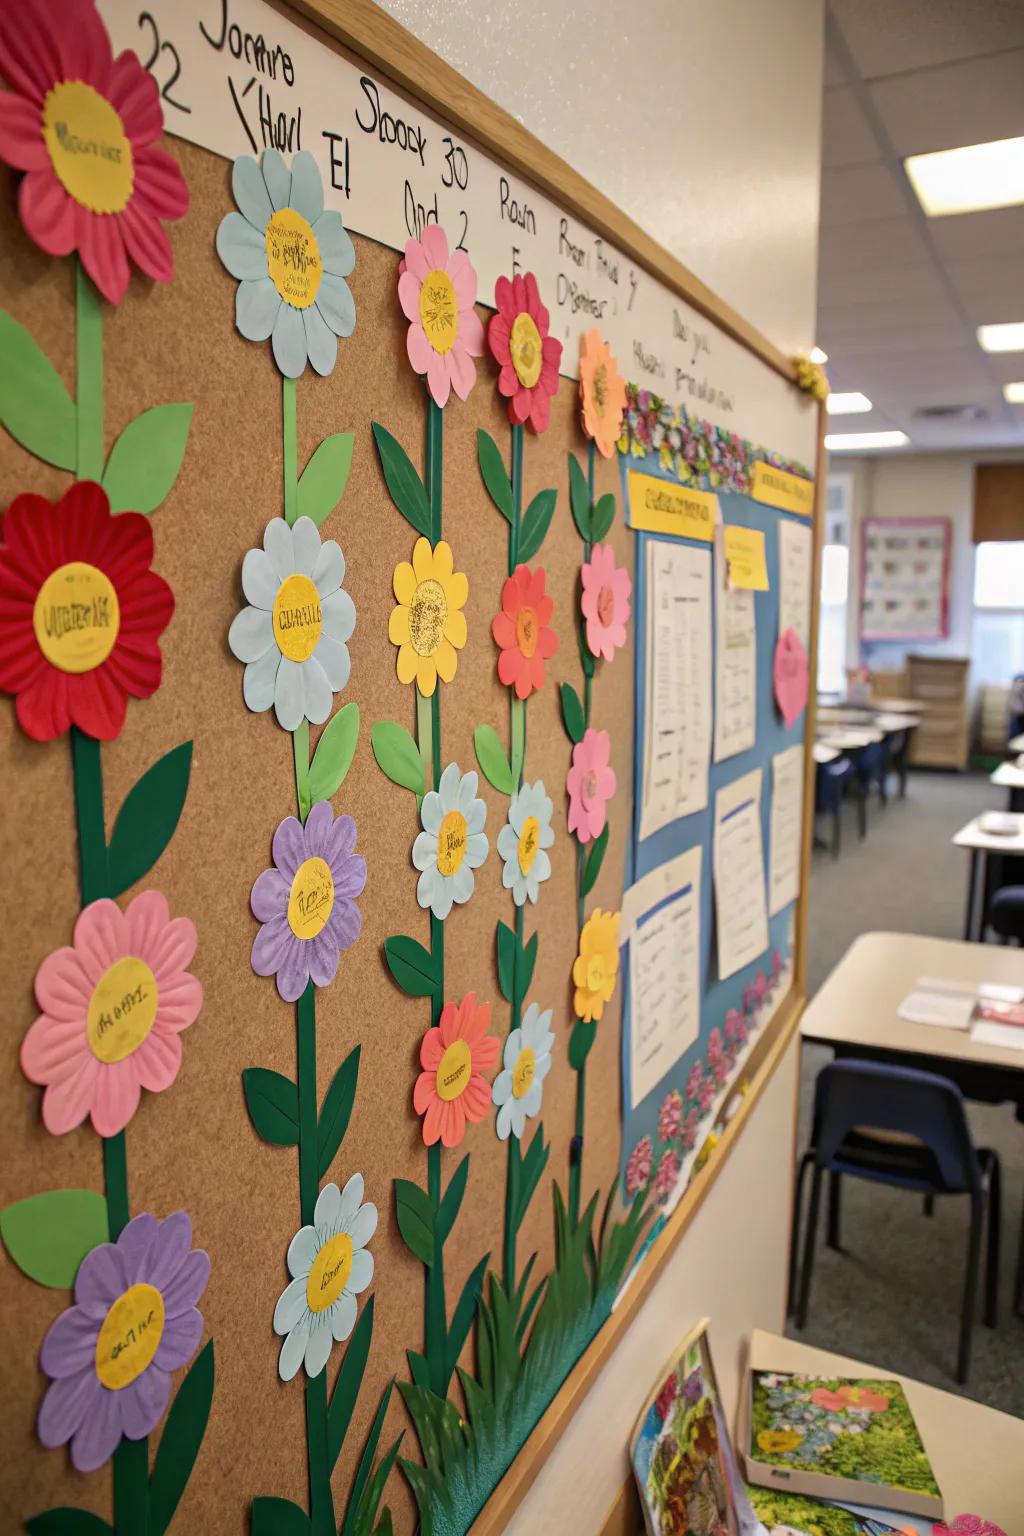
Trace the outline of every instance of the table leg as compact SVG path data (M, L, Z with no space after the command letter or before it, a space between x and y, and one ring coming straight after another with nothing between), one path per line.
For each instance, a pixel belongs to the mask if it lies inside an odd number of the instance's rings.
M971 849L964 928L964 940L970 940L974 937L973 930L973 919L977 882L979 853L978 849Z

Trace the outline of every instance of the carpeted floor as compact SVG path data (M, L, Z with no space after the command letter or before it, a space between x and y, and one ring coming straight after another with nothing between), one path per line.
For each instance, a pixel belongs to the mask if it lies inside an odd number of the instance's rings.
M1024 1193L1024 1129L1009 1106L969 1105L975 1143L993 1148L1000 1156L1004 1176L1000 1324L994 1332L977 1322L969 1386L959 1390L953 1379L967 1231L966 1201L951 1197L937 1202L934 1219L924 1218L919 1197L847 1178L843 1192L843 1255L824 1248L822 1218L808 1326L794 1337L895 1370L1024 1418L1024 1320L1012 1316L1010 1300ZM982 808L1003 808L1003 797L981 775L911 774L907 801L871 807L867 840L858 840L853 804L845 809L842 853L837 862L821 850L813 857L809 944L809 989L812 995L858 934L870 929L887 929L961 938L968 856L950 845L950 835ZM804 1050L799 1148L806 1147L814 1078L831 1053L817 1046Z

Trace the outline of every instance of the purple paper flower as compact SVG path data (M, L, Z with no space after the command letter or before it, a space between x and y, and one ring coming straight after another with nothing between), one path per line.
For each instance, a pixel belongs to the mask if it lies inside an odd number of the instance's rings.
M74 1284L75 1304L54 1320L44 1340L40 1358L43 1371L52 1378L38 1414L38 1436L51 1449L71 1441L71 1462L81 1473L96 1470L110 1458L123 1436L137 1441L154 1430L168 1404L172 1371L190 1362L203 1333L203 1321L196 1305L207 1285L211 1264L205 1251L190 1249L192 1233L190 1218L180 1210L161 1222L150 1214L141 1214L127 1223L116 1243L102 1243L83 1258Z
M272 850L275 868L260 874L251 893L251 909L262 925L253 943L251 961L253 969L260 976L275 975L278 992L287 1003L300 999L310 979L319 987L329 984L337 973L340 951L353 945L361 929L361 915L353 899L363 891L366 880L366 860L354 853L356 826L349 815L334 816L330 803L320 800L311 808L304 827L295 816L282 821L274 836Z

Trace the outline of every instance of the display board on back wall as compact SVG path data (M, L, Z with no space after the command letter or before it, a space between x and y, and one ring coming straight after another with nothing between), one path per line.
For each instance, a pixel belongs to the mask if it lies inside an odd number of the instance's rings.
M751 1103L800 1007L799 888L807 851L806 654L813 631L812 478L819 420L782 357L541 147L367 4L302 8L315 22L255 0L160 0L141 14L121 0L65 8L40 0L0 21L7 183L3 206L3 542L0 549L0 687L4 692L5 868L33 867L0 939L9 995L0 1294L9 1359L4 1502L33 1531L381 1532L499 1527L510 1461L524 1477L568 1410L566 1392L634 1308L666 1245L684 1232L696 1160L712 1179L744 1114L714 1147L717 1120L746 1078ZM640 941L672 959L668 999L638 991ZM674 1203L670 1229L635 1263Z

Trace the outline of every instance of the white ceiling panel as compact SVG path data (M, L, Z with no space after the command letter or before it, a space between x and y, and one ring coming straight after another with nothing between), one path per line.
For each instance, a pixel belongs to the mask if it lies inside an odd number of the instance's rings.
M819 273L819 306L825 308L834 304L940 297L946 293L940 274L932 265L913 264L905 267L873 267L841 275L831 276L826 270Z
M821 229L820 239L820 265L835 274L855 271L866 266L924 264L930 260L929 250L914 220L908 215L899 218L876 220L860 225L836 225ZM972 255L973 250L961 254Z
M878 145L873 132L853 90L848 87L825 89L824 98L822 163L825 168L836 168L879 159Z
M970 259L984 255L1011 255L1024 272L1024 207L1018 206L970 214L950 216L929 220L930 235L941 257L946 260Z
M1024 319L1024 279L1021 260L998 257L980 257L971 261L947 263L946 268L968 317L976 325Z
M869 78L922 69L1024 45L1024 7L1019 0L829 0L829 8L839 25L860 75Z
M905 210L906 204L895 175L886 165L878 163L823 171L821 197L821 222L823 227L859 224L864 222L898 217Z
M931 69L875 82L867 88L897 154L904 156L1019 136L1024 118L1024 47L999 55Z

